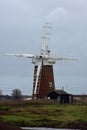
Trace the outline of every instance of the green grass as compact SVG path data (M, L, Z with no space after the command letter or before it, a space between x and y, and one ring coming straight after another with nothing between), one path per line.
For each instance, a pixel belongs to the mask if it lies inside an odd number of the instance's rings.
M13 123L14 124L24 126L43 126L58 127L73 121L74 122L87 122L87 105L68 104L50 104L41 103L37 105L36 103L28 103L28 102L23 105L22 101L21 104L15 106L13 103L13 105L9 103L7 106L3 105L1 106L0 104L0 114L2 118L3 121L8 121Z

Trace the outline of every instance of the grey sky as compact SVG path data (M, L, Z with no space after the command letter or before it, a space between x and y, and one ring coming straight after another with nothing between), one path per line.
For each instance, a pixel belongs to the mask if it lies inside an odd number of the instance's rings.
M76 94L83 94L83 93L87 94L87 0L1 0L0 3L0 88L5 94L10 92L13 88L17 88L21 89L24 94L31 94L32 92L33 69L33 66L30 59L18 59L14 57L8 57L4 56L5 53L9 53L26 52L37 54L40 52L41 42L42 26L43 26L45 22L50 22L52 24L51 39L49 43L49 47L54 55L58 56L69 57L75 57L79 59L79 61L77 62L73 62L69 61L62 63L60 62L55 64L54 66L55 84L56 88L57 88L61 89L63 85L65 89L65 90L71 93Z

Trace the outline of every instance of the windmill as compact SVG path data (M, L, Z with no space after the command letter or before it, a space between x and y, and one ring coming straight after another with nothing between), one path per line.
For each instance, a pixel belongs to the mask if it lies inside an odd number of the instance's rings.
M66 58L62 57L58 57L52 56L48 47L49 31L47 30L51 29L51 25L50 27L48 23L46 23L43 27L42 42L41 46L41 50L40 54L35 56L35 55L27 53L28 54L8 54L6 55L20 57L31 58L32 60L33 65L34 63L34 71L33 84L33 88L32 95L33 99L41 98L45 98L47 95L49 93L54 90L55 90L54 76L53 71L53 65L57 62L55 61L71 60L76 60L78 59Z

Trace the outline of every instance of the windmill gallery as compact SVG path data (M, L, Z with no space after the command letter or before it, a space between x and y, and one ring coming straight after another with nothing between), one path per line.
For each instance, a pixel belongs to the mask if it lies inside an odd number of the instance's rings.
M49 33L49 29L51 29L51 27L47 22L43 27L42 42L41 46L41 50L40 55L33 56L35 55L31 54L8 54L6 55L20 57L31 58L32 60L33 65L34 63L34 72L33 83L32 98L35 99L55 99L60 102L63 103L73 102L72 101L72 95L69 94L63 90L56 90L55 87L54 79L53 68L53 64L57 63L56 62L56 61L71 60L76 60L78 59L66 58L62 57L58 57L52 56L48 47L48 42L49 36L48 38Z

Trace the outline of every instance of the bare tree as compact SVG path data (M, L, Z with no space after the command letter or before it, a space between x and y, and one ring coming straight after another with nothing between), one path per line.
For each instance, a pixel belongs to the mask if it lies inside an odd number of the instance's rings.
M20 89L15 89L13 90L12 91L12 95L14 99L18 99L17 100L22 98L22 94Z

